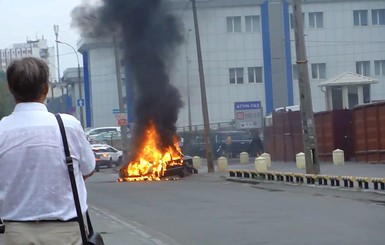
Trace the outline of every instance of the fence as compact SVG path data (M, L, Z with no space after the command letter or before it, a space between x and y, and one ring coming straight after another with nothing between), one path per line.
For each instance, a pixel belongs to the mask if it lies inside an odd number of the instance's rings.
M369 162L373 163L380 162L385 162L385 102L378 103L374 103L356 107L353 109L354 125L354 142L355 156L357 161L364 162Z
M385 102L378 102L355 107L353 110L338 110L319 112L314 115L317 138L317 144L321 161L332 161L332 153L336 148L343 150L345 154L345 160L350 160L354 159L359 162L380 163L385 163ZM295 155L303 151L302 130L300 112L290 112L274 112L272 118L273 124L265 128L265 150L271 154L272 160L279 161L295 161Z

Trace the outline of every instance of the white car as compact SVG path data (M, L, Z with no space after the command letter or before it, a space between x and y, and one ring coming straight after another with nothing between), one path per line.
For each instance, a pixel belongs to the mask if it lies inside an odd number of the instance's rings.
M102 166L110 168L114 165L117 166L121 164L122 160L123 152L109 145L105 144L92 144L92 149L94 152L96 161L96 165L95 170L98 171Z
M120 134L121 128L119 127L97 127L99 128L95 128L87 129L85 132L86 136L89 141L93 141L96 136L105 133L109 133L113 135L114 134Z

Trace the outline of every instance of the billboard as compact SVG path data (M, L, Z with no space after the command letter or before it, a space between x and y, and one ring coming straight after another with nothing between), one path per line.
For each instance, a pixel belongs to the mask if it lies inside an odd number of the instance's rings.
M262 128L263 126L263 116L261 102L259 101L251 101L247 102L235 102L234 105L235 120L236 128L239 129L245 129Z

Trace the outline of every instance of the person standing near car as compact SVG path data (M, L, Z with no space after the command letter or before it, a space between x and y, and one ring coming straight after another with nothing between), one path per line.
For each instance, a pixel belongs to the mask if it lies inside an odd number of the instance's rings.
M230 135L229 134L226 138L226 146L227 158L232 158L232 140Z
M54 245L82 244L80 231L68 172L60 130L54 114L50 113L44 103L49 89L49 70L47 65L43 60L31 57L21 59L11 62L7 69L7 75L8 87L14 98L16 103L14 110L10 115L1 119L0 128L0 216L6 224L4 238L6 245L22 245L27 244ZM81 126L79 121L71 115L61 114L64 124L74 167L74 172L78 189L80 202L83 213L87 211L87 194L84 179L92 175L95 167L95 161L94 154Z

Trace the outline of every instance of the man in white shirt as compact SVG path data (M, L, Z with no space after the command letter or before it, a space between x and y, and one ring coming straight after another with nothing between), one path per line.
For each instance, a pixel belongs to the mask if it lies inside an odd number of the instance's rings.
M6 225L4 237L6 244L18 245L29 244L53 244L57 245L66 244L81 244L81 237L68 172L60 130L54 114L50 113L44 103L49 90L48 75L48 68L45 62L36 58L29 57L11 62L7 70L7 76L9 91L13 94L16 104L14 111L8 116L1 119L0 124L0 216L4 221ZM62 114L71 155L73 159L74 169L82 212L85 213L87 209L87 194L84 179L92 175L95 167L95 158L90 145L78 120L70 115Z

